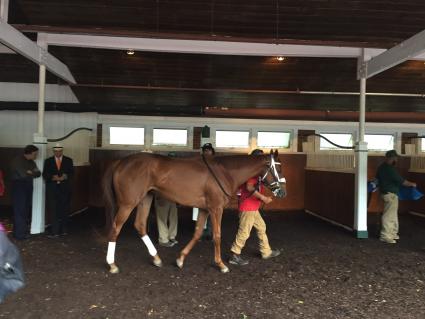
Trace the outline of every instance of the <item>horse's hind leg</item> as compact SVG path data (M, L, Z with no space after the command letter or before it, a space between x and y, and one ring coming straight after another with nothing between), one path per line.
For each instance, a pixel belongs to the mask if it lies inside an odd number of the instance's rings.
M147 221L152 201L153 195L147 194L144 198L139 204L137 208L137 213L134 225L140 236L143 241L147 247L150 255L153 257L153 264L158 267L162 267L162 262L150 238L147 234L146 227L147 229Z
M110 273L118 273L119 269L115 263L115 253L116 241L119 234L123 225L128 218L134 206L125 205L127 206L120 206L113 222L111 230L108 237L109 242L108 245L108 250L106 260L110 267Z
M200 238L205 224L206 219L208 215L206 211L201 209L200 208L198 217L194 234L191 240L184 248L181 252L179 257L177 258L176 263L179 268L183 267L184 260L196 243Z

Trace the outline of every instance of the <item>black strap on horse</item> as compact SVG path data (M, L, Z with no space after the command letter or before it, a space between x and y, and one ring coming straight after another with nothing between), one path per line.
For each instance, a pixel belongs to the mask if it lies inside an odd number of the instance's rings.
M217 183L223 192L226 196L231 197L231 195L229 195L223 187L216 175L214 173L210 166L205 158L204 154L201 154L202 158L209 171L214 178Z

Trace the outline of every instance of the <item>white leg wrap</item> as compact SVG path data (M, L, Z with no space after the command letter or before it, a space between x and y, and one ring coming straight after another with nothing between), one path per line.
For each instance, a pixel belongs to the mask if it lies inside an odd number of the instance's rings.
M112 264L114 263L114 259L116 244L116 242L109 242L108 244L108 248L106 260L108 264Z
M141 238L147 247L150 255L152 256L156 256L157 255L157 251L152 242L149 236L147 235L145 235L142 237Z

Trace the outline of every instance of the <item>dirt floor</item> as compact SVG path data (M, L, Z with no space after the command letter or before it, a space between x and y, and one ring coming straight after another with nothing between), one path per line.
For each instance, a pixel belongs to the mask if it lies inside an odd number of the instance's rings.
M231 266L231 273L221 274L213 265L213 245L209 242L200 242L187 259L184 269L180 270L173 264L177 253L188 240L193 227L189 214L180 214L179 245L172 248L157 248L165 264L161 270L151 265L147 250L131 226L127 225L118 241L116 260L122 271L117 275L108 274L105 264L106 245L99 242L93 230L102 218L96 210L73 218L71 235L58 239L48 239L43 235L18 243L23 257L28 285L16 294L10 295L0 307L0 318L170 318L405 318L425 318L425 220L414 216L401 216L401 239L398 245L383 244L375 238L364 240L355 239L350 233L300 212L265 214L271 247L282 249L283 254L273 260L263 261L259 257L255 235L250 239L243 254L251 263L243 267ZM237 227L237 216L231 212L224 214L222 251L226 257ZM152 237L156 239L155 226L152 220ZM372 236L376 236L376 230L371 229Z

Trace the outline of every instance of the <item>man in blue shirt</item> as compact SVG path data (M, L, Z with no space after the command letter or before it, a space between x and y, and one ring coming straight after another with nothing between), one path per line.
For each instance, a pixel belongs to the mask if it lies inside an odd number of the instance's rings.
M382 198L384 202L384 210L382 216L382 226L380 236L380 240L387 243L395 244L399 237L398 232L399 228L398 217L398 193L401 186L416 187L416 183L411 182L401 177L394 167L396 164L399 156L395 150L391 150L385 153L385 161L378 168L376 176L379 182L379 187Z

